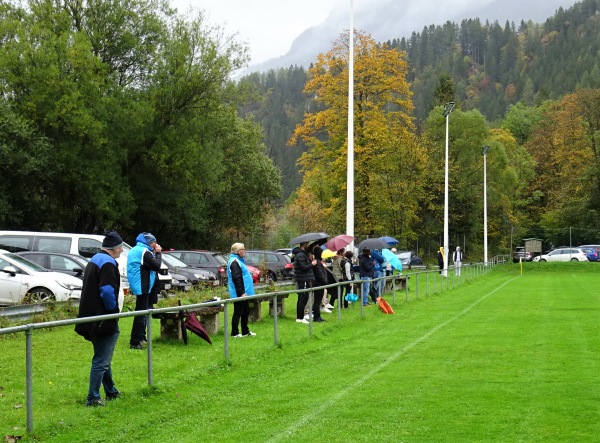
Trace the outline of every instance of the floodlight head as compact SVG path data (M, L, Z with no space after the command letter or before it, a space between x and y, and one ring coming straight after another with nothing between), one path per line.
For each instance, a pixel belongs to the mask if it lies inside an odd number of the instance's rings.
M443 114L444 117L447 117L453 110L455 106L455 104L454 102L450 102L446 104L445 103Z
M482 155L486 155L489 151L492 148L488 145L486 145L482 147Z

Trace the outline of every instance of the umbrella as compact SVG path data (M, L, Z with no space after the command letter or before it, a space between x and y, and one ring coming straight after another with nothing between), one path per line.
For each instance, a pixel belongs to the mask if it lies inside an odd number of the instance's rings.
M202 324L198 319L194 312L186 312L186 316L185 327L192 332L209 343L209 344L213 344L208 333Z
M328 249L325 249L322 254L322 256L321 258L325 260L326 259L331 258L336 256L336 253Z
M402 263L398 257L392 252L388 249L382 249L382 254L386 260L387 261L391 264L391 266L400 271L402 271L403 267L402 268Z
M389 248L389 245L385 242L381 240L378 238L369 238L367 239L362 241L358 246L358 250L361 251L364 249L382 249Z
M388 236L383 236L378 239L382 240L390 245L394 245L400 242L396 239L392 237Z
M186 331L185 320L185 316L184 314L181 310L178 314L180 323L180 327L181 331L182 339L185 345L187 345L188 341L187 330ZM178 300L178 305L181 306L181 300Z
M301 236L296 237L289 242L290 245L313 241L321 244L325 243L329 235L323 232L311 232L313 233L308 233L300 235Z
M334 252L346 247L354 241L354 237L347 235L343 234L332 238L325 244L326 248Z

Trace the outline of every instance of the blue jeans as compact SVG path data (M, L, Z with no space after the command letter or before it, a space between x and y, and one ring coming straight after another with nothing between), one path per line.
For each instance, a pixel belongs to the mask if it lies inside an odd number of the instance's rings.
M377 292L377 296L380 297L382 296L385 283L385 282L384 278L382 280L374 282L375 288ZM379 270L375 270L374 273L374 278L379 278L384 276L384 275L383 271Z
M370 284L371 277L361 277L359 278L363 281L362 286L362 301L363 305L367 304L369 301Z
M90 382L87 400L88 403L94 400L100 399L100 386L103 385L106 395L115 394L119 392L115 386L112 376L111 363L116 343L119 336L119 331L117 328L117 332L112 335L106 336L93 336L91 341L94 349L94 354L92 361L90 375Z

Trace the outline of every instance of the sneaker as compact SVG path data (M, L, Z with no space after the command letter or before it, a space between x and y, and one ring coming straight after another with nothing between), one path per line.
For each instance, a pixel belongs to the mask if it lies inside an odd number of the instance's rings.
M316 318L315 317L314 322L319 323L326 322L323 318L319 317L320 318Z
M235 335L231 335L235 338L243 338L244 336L240 333L239 333Z
M146 348L140 343L136 344L132 344L130 345L130 349L139 350L145 350Z
M249 331L248 333L243 335L245 337L256 336L256 333Z
M296 319L297 324L298 323L302 323L307 324L310 322L304 318L302 319Z
M308 314L307 313L304 317L304 320L309 320L310 319L310 315Z
M361 305L366 306L371 306L371 303L366 302L368 303L364 303Z
M334 309L334 306L329 303L325 306L325 308L330 309Z
M106 399L107 401L111 401L116 399L122 396L121 395L121 394L118 390L117 392L109 394L106 395Z
M330 309L326 308L321 308L320 312L325 313L331 313L332 311Z
M95 400L90 400L86 402L86 406L89 407L102 407L106 406L105 402L100 399L93 399Z

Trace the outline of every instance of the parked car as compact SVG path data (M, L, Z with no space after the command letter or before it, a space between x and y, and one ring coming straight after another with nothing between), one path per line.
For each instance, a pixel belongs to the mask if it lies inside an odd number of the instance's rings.
M178 291L190 291L192 286L191 280L181 274L170 272L172 279L172 289Z
M179 274L187 278L194 285L213 286L217 286L221 284L221 282L217 275L207 270L191 266L169 253L162 253L162 262L167 266L170 272Z
M594 257L593 252L590 257L590 254L588 254L588 259L591 261L599 261L600 259L600 245L581 245L578 247L583 248L592 248L596 251L597 255Z
M423 265L422 259L413 251L399 251L394 254L400 259L403 267L409 269L414 265L419 266Z
M35 251L77 254L87 258L91 258L95 254L100 251L104 235L92 234L61 233L47 232L22 231L0 231L0 249L4 249L10 252ZM128 243L123 243L123 251L120 257L116 259L122 279L127 279L127 255L132 248ZM158 275L161 285L161 290L170 290L172 278L165 265L159 272Z
M555 249L546 254L540 255L540 262L569 261L588 261L588 258L586 252L580 248L569 248L565 247Z
M261 270L251 265L247 265L249 264L246 265L249 271L252 276L253 282L255 285L259 283L260 282Z
M293 279L293 266L290 257L283 253L265 250L246 250L245 255L245 263L256 267L265 273L264 276L266 280L276 281L279 279Z
M519 246L521 247L516 247L513 254L513 262L516 263L520 261L531 261L533 260L533 256L531 252L527 251L525 251L525 247L523 246Z
M291 257L292 252L292 248L281 248L277 249L273 252L277 252L285 254Z
M599 259L599 255L598 250L592 247L580 247L586 254L589 261L594 262L598 261Z
M27 258L27 259L36 263L48 270L63 273L74 276L74 277L83 278L83 273L89 260L86 258L79 255L62 253L33 251L24 251L16 253Z
M227 262L226 258L219 252L215 252L198 250L169 250L163 252L175 257L181 261L192 267L207 270L218 276L220 282L223 283L227 280L226 270Z
M0 250L0 305L11 305L25 302L29 303L46 301L50 300L63 301L70 299L79 299L81 295L82 281L78 278L61 273L49 271L37 264L23 257L5 250Z

